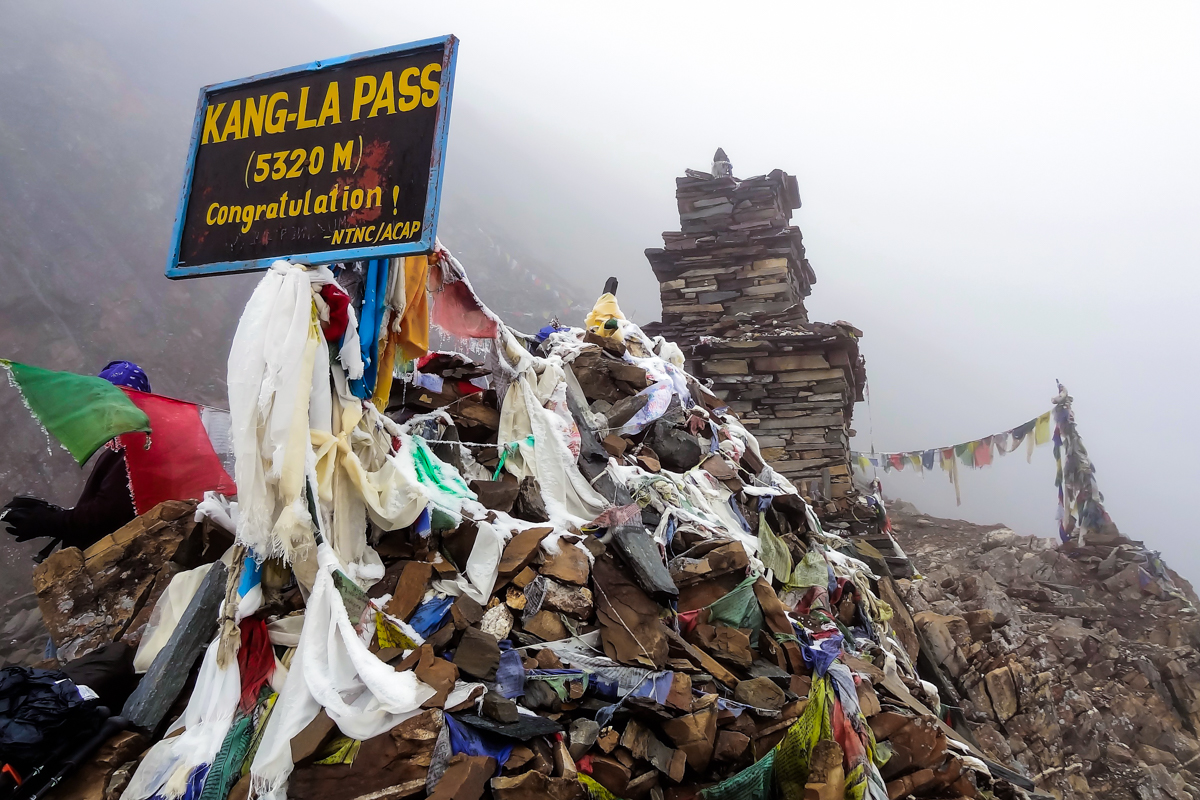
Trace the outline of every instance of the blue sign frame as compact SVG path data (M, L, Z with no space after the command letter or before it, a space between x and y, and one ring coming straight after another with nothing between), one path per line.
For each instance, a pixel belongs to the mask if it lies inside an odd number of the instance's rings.
M177 279L263 270L282 258L295 263L309 265L372 259L432 252L435 243L458 46L458 37L447 35L309 63L240 79L206 86L201 89L191 137L184 178L173 228L171 249L166 266L166 278ZM403 55L410 51L429 49L440 45L443 50L442 88L438 107L421 239L406 243L353 248L315 253L299 253L260 259L185 266L178 266L189 197L192 191L193 175L210 93L269 79L294 76L386 55Z

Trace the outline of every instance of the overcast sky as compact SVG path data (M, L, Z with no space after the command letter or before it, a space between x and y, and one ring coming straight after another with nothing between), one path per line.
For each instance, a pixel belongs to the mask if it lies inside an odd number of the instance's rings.
M323 4L374 47L452 32L461 38L446 192L475 180L483 161L503 165L506 181L489 187L506 222L519 226L543 255L598 291L603 272L623 278L622 304L641 321L657 318L656 287L641 251L660 243L660 231L677 227L672 181L685 167L706 168L716 146L724 147L741 177L781 168L798 175L804 205L796 216L819 280L808 303L813 320L847 319L863 330L872 403L856 410L857 447L902 450L947 445L1005 430L1049 408L1057 377L1075 394L1078 421L1115 520L1125 533L1145 540L1194 581L1200 577L1200 550L1190 504L1200 472L1195 404L1200 234L1200 6L1195 3L753 3L605 4L447 3L400 9L390 1ZM964 478L961 509L942 476L887 475L884 488L932 513L1008 524L1023 533L1054 534L1053 460L1047 446L1028 465L1022 455Z

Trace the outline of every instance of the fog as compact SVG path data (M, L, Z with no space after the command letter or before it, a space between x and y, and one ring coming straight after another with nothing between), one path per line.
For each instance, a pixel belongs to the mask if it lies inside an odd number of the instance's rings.
M474 3L401 10L383 1L324 7L375 45L450 32L462 38L455 102L494 137L453 143L447 191L475 180L482 159L519 199L495 211L527 232L552 262L587 277L611 271L631 289L621 302L641 320L655 319L654 283L640 250L658 244L660 231L676 227L672 179L686 167L706 168L716 146L724 147L741 177L781 168L798 175L804 206L797 215L818 280L808 304L813 320L847 319L863 330L871 399L855 411L856 448L895 451L950 445L1008 429L1048 409L1059 378L1074 394L1077 419L1111 514L1124 533L1145 540L1192 580L1200 579L1200 559L1187 501L1198 478L1194 405L1200 239L1200 7L1193 3L820 4L814 3L608 3L587 12L569 5ZM1022 533L1055 536L1054 461L1048 445L1028 463L1022 453L962 477L962 507L943 475L883 474L884 489L931 513L1007 524Z
M64 139L62 158L71 163L94 135L156 137L153 205L140 218L146 239L105 245L143 283L137 303L168 295L161 266L198 86L344 53L454 32L461 39L444 194L446 244L478 227L589 300L610 273L621 278L621 306L639 322L658 318L657 285L641 252L677 226L673 179L687 167L706 169L716 146L725 148L739 177L781 168L798 176L804 205L796 214L818 279L807 305L814 320L848 320L863 331L871 400L855 409L856 448L889 451L948 445L1006 430L1049 408L1057 377L1067 384L1110 511L1123 532L1145 541L1192 581L1200 580L1200 557L1185 506L1197 479L1197 424L1190 414L1198 338L1196 261L1199 250L1200 12L1195 3L1010 3L990 8L958 3L686 3L597 5L459 2L422 5L364 0L313 5L264 3L56 3L40 7L0 1L0 32L32 60L0 67L0 86L34 76L38 52L65 71L83 54L91 67L79 92L110 91L134 103L103 105L105 116ZM961 508L942 475L884 474L884 489L932 514L1007 524L1023 534L1055 534L1054 462L1047 446L1028 463L1018 453L963 478ZM0 263L21 303L44 303L39 276L64 241L11 218L0 222L5 237L42 237L33 262L20 247ZM34 96L20 107L0 106L0 169L22 176L30 121L73 95ZM68 363L51 363L62 348L38 349L5 327L2 354L69 369L99 368L116 333L75 333ZM236 308L215 328L188 328L215 350L227 347ZM216 292L188 282L190 297L235 304L238 292ZM221 384L220 375L177 377L178 392ZM0 180L0 209L17 209L15 182ZM168 333L180 324L168 317L155 323ZM60 264L59 283L78 265ZM477 275L494 267L466 262Z

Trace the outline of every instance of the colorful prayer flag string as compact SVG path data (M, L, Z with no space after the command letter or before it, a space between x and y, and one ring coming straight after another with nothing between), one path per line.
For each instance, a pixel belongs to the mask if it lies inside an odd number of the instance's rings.
M1039 416L1004 432L950 446L892 453L867 453L851 451L852 465L864 473L881 467L885 473L894 470L902 470L908 465L919 474L932 469L937 463L955 488L956 502L962 505L958 479L958 469L960 465L972 468L981 468L992 464L994 455L1002 455L1013 452L1024 442L1027 448L1027 460L1031 461L1034 448L1051 441L1052 412L1048 411Z

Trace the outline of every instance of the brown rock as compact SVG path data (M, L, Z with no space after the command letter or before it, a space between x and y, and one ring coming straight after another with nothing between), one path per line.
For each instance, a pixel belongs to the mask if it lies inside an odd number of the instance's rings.
M591 777L619 798L625 794L631 775L630 769L614 758L606 756L593 756L591 760L592 771Z
M936 776L932 769L923 769L894 781L890 781L886 784L889 800L893 800L910 795L936 783Z
M671 646L679 649L694 664L717 680L729 687L736 687L739 682L737 677L713 658L689 643L673 631L667 630L666 634Z
M695 627L694 632L699 644L715 658L742 668L747 668L753 663L754 654L750 647L750 640L748 634L740 630L722 626L701 625Z
M596 742L602 751L607 754L612 753L619 743L620 733L611 727L606 727L600 731Z
M570 753L566 742L561 738L556 737L550 741L554 759L554 769L555 777L577 780L578 772L573 758Z
M407 621L420 602L428 586L433 570L432 564L412 561L405 564L392 595L384 610L394 617Z
M610 556L598 558L593 570L593 582L599 594L596 615L601 631L601 638L606 655L622 663L660 668L665 665L667 657L667 631L659 620L659 606L617 566Z
M506 480L502 479L497 481L481 480L472 480L468 486L477 494L480 503L486 508L510 514L520 486L517 481L510 479Z
M671 749L662 743L651 731L636 720L630 719L621 737L621 746L627 748L635 759L640 759L648 762L660 772L668 776L673 782L678 783L683 779L687 761L685 754L681 751Z
M659 786L659 773L654 770L650 770L633 779L628 783L625 794L630 800L639 800L648 796L655 789Z
M536 652L535 660L538 669L562 669L563 665L556 653L552 650L548 648L544 648Z
M786 701L785 693L772 679L763 677L740 681L734 692L734 701L754 707L773 710L780 710Z
M540 542L553 531L553 527L535 527L523 531L515 535L506 545L498 567L498 576L497 585L504 583L530 565L537 555Z
M661 462L654 456L652 452L647 449L637 455L636 460L638 464L644 471L652 473L657 473L661 471Z
M675 671L672 675L672 685L665 702L666 706L686 713L691 711L693 704L692 681L689 675Z
M490 756L470 756L463 754L457 754L450 759L445 772L432 793L428 795L429 800L480 800L489 780L496 773L496 759Z
M147 604L152 604L166 587L170 575L159 578L160 571L175 572L180 567L187 569L199 566L212 548L203 539L210 529L193 521L194 501L166 501L90 546L85 552L73 547L58 551L33 569L33 583L43 618L63 662L85 655L103 644L121 639ZM132 636L125 643L135 648L138 643ZM168 567L169 561L179 566Z
M523 611L528 603L528 599L522 590L514 584L510 584L505 591L505 604L511 609L515 611Z
M590 564L586 553L579 547L560 539L559 544L559 552L553 555L547 555L539 571L543 576L579 586L586 586L590 573Z
M464 630L472 626L479 624L483 617L484 609L474 600L465 594L463 594L456 598L451 607L451 616L455 629Z
M602 439L600 443L609 454L615 457L620 458L624 453L629 443L624 438L614 434L609 434Z
M711 695L712 700L709 706L692 714L686 715L663 723L662 730L675 747L684 753L688 766L699 773L707 770L715 744L718 712L715 695Z
M746 752L750 742L750 738L744 734L731 730L720 730L716 738L712 759L717 762L726 763L736 762Z
M526 567L511 580L512 584L519 589L523 589L535 580L538 575L532 568Z
M452 691L459 677L459 669L455 664L436 656L433 647L427 643L419 647L420 657L414 669L417 678L435 689L436 694L422 704L422 708L443 708L450 690Z
M116 734L102 745L92 757L46 795L47 800L105 800L105 791L113 775L122 765L139 757L149 746L147 739L140 734L132 731L124 731Z
M548 610L541 610L527 622L523 624L524 631L538 637L544 641L550 642L568 638L570 634L558 614Z
M513 517L531 522L546 522L550 519L543 500L540 486L536 478L532 476L527 476L521 480L511 513Z
M922 611L913 616L914 622L917 628L924 636L931 649L930 656L937 663L945 666L951 677L957 678L967 670L967 663L960 649L960 642L955 638L966 638L968 645L970 636L966 621L962 617L941 615L931 611Z
M887 779L913 769L939 765L944 761L947 744L945 735L939 730L936 719L911 716L895 712L885 711L868 720L877 739L892 742L893 756L881 769L882 776Z
M820 740L813 748L810 758L808 779L804 789L804 800L842 800L845 794L845 778L843 768L843 751L835 740Z
M881 705L877 695L873 687L865 680L856 685L856 691L859 703L863 716L870 718L881 711Z
M293 737L290 743L293 762L300 763L315 754L329 737L336 726L332 719L328 716L323 708L317 715L300 733Z
M526 682L523 700L525 706L532 710L544 709L552 712L561 710L562 702L558 695L546 681L540 680L530 680Z
M551 580L546 580L546 592L543 604L543 608L564 613L576 619L585 620L591 617L593 608L593 598L591 590L585 587L577 586L566 586Z
M998 668L987 673L984 679L985 684L998 720L1001 722L1005 722L1015 715L1018 709L1018 703L1016 691L1012 676L1007 666Z
M482 680L489 681L494 680L500 657L500 650L497 640L491 635L474 628L466 628L454 654L454 663L462 672Z
M478 526L473 520L464 520L463 524L453 530L444 532L442 536L442 550L448 558L441 560L445 563L432 562L441 577L447 568L452 566L457 567L457 571L464 571L478 535Z
M582 785L576 780L549 777L538 771L530 771L520 775L508 777L496 777L491 780L492 793L495 800L585 800L586 794Z
M972 640L984 642L990 641L993 627L996 620L996 614L993 610L985 608L978 610L964 612L962 616L967 621Z

